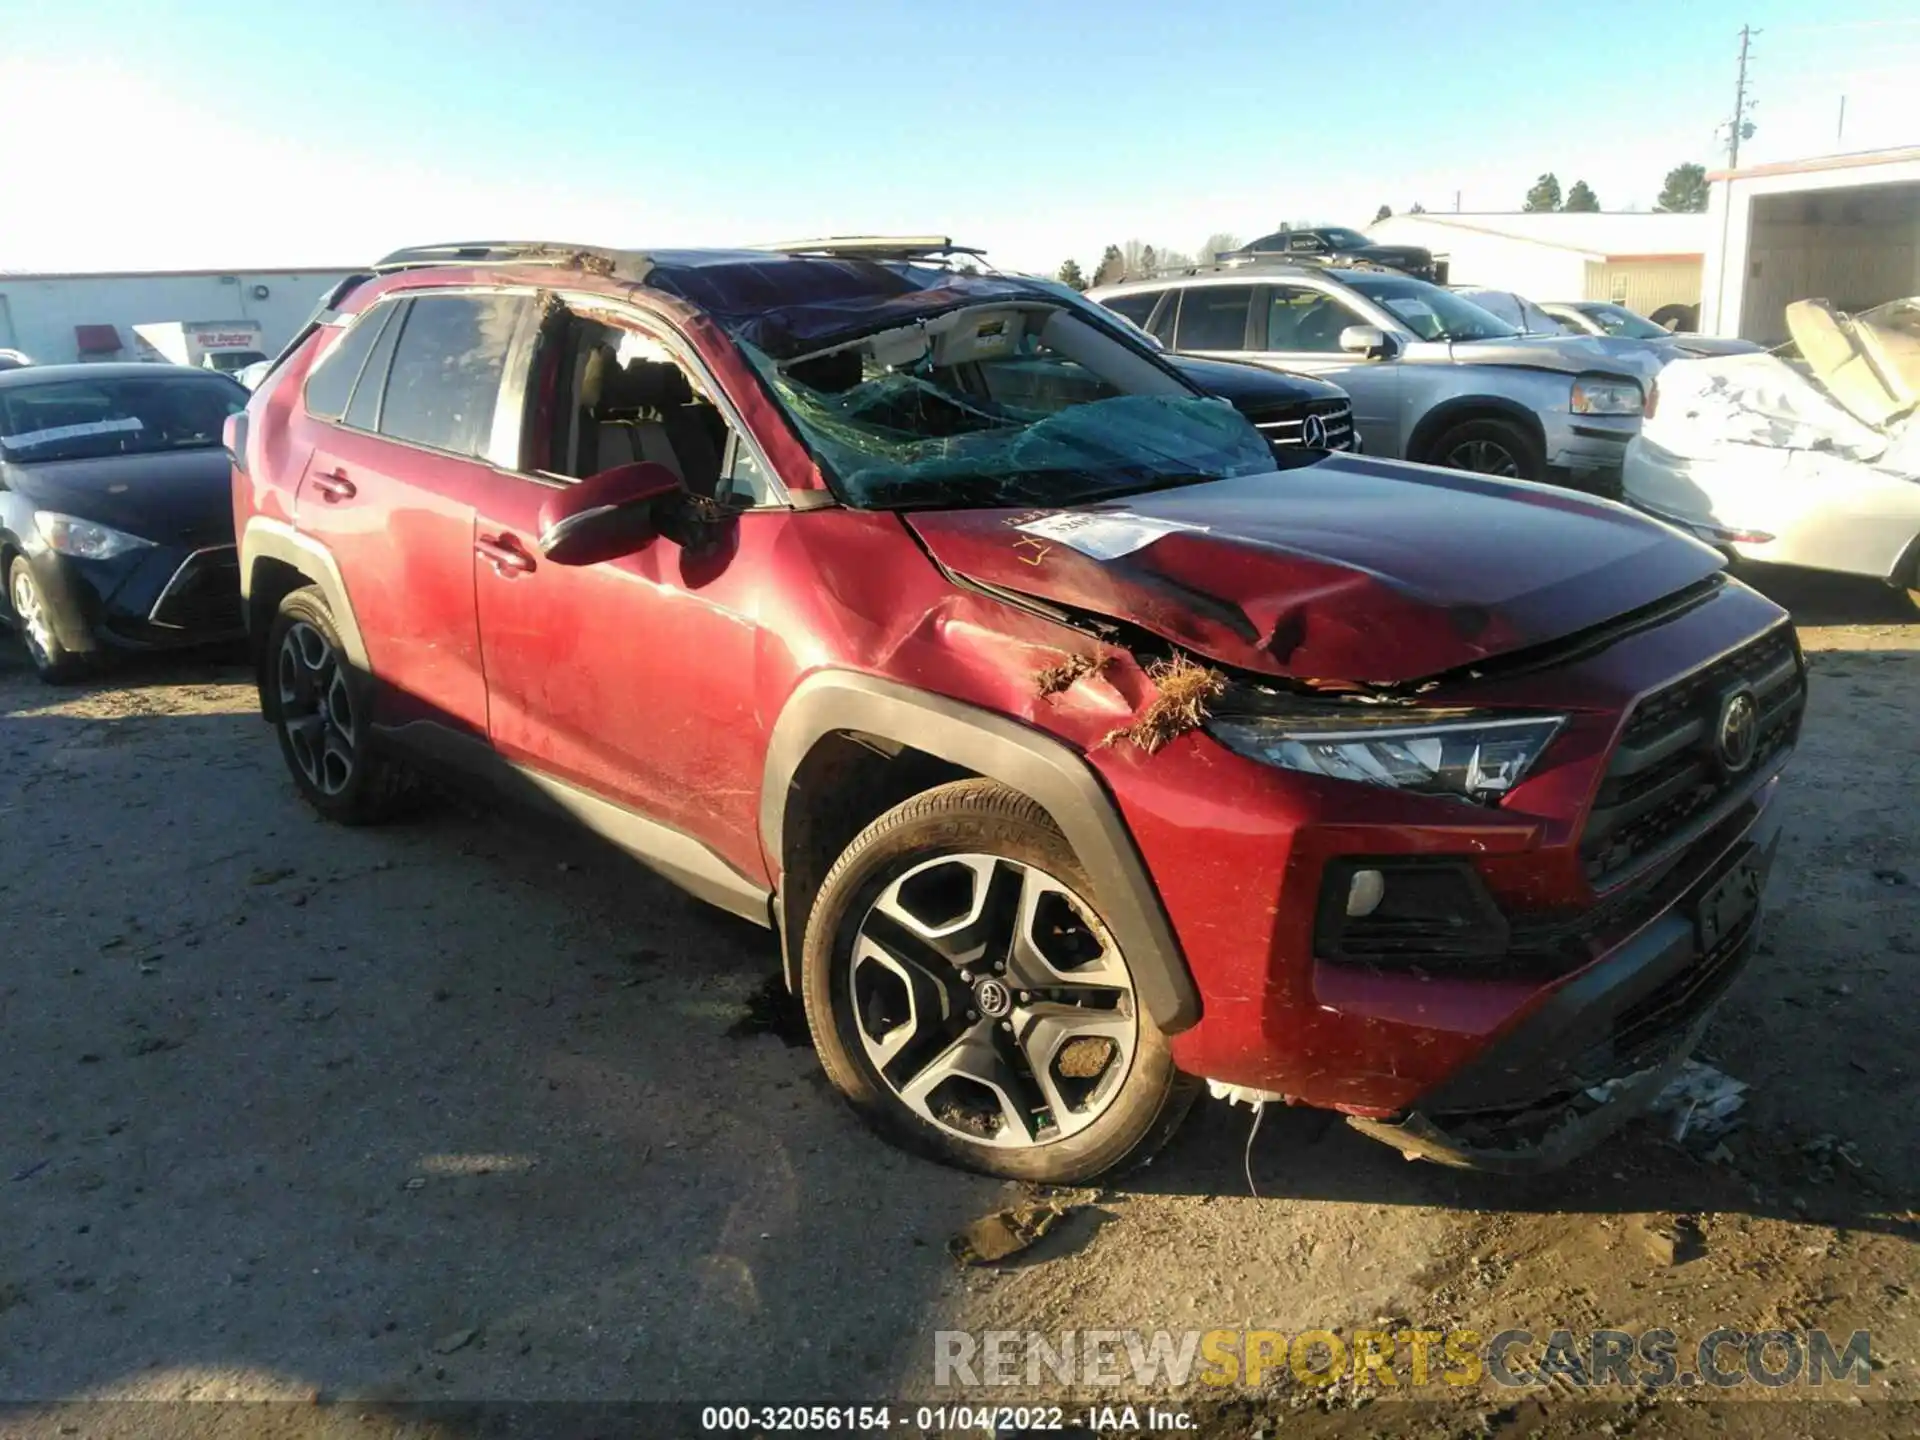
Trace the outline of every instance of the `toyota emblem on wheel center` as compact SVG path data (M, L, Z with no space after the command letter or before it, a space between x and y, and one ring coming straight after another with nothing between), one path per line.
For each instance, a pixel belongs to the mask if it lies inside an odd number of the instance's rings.
M999 1018L1009 1013L1012 1007L1012 996L1006 985L997 979L986 978L979 981L975 988L975 1001L981 1013L991 1018Z
M1720 760L1728 772L1735 773L1745 770L1754 758L1758 739L1758 707L1752 692L1742 688L1727 696L1721 704L1716 732L1716 742Z

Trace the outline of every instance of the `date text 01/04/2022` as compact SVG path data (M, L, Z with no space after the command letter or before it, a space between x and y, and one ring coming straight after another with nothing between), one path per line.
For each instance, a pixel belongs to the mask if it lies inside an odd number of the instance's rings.
M1058 1405L996 1406L962 1404L927 1406L705 1406L701 1416L702 1430L710 1432L923 1432L982 1431L988 1434L1061 1432L1094 1430L1175 1433L1193 1430L1194 1420L1184 1411L1127 1405L1099 1406L1073 1413Z

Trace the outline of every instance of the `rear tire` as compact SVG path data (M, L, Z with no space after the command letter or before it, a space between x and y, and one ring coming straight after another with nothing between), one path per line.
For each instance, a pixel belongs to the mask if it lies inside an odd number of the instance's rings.
M8 613L39 679L48 684L66 683L76 677L84 667L84 658L66 649L59 639L54 626L51 607L25 556L16 556L8 568L6 593Z
M267 659L262 696L267 719L273 724L287 767L302 798L324 818L351 825L378 823L397 814L414 795L413 775L379 752L371 739L369 680L351 665L324 598L316 586L290 592L281 603L267 639Z
M1047 1185L1077 1183L1148 1158L1174 1133L1198 1093L1199 1083L1175 1070L1166 1040L1138 1002L1131 970L1090 899L1094 889L1070 847L1041 806L1001 785L978 779L955 782L915 796L876 820L851 843L825 878L808 920L803 951L802 997L813 1039L829 1079L873 1128L900 1146L954 1166Z
M1539 442L1523 426L1508 420L1485 418L1465 421L1445 431L1429 449L1430 464L1503 478L1542 481L1546 475L1545 455Z

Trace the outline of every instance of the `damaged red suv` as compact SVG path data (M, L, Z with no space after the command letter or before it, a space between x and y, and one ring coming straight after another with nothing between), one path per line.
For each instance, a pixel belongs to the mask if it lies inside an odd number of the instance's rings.
M423 771L461 778L572 817L703 898L772 928L831 1080L886 1135L937 1158L1011 1177L1070 1182L1146 1156L1171 1133L1204 1079L1241 1097L1330 1108L1410 1154L1511 1169L1566 1159L1643 1106L1686 1054L1752 948L1775 833L1771 806L1805 704L1804 660L1784 612L1725 574L1715 551L1625 508L1555 489L1298 447L1277 455L1231 405L1205 394L1123 326L1052 284L980 270L946 243L869 240L742 251L631 251L488 244L402 251L336 290L230 427L237 533L262 703L300 793L322 814L351 824L388 814Z

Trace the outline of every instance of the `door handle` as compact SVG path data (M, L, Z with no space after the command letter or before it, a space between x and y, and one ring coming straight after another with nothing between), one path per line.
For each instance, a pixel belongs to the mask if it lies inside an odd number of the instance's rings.
M329 473L317 474L312 477L315 487L320 490L329 502L352 498L357 492L357 488L342 470Z
M534 557L513 536L504 534L497 538L481 537L474 542L475 552L490 563L498 575L531 572L535 567Z

